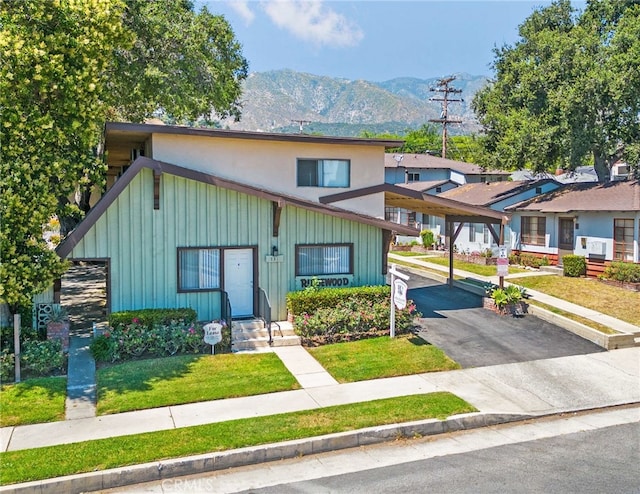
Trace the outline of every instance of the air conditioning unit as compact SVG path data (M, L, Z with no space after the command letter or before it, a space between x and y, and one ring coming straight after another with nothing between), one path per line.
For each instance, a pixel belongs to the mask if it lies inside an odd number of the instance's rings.
M587 243L587 253L594 255L602 255L602 256L606 255L606 242L600 241L591 241Z
M618 164L611 167L611 180L626 180L629 176L629 166L626 164Z

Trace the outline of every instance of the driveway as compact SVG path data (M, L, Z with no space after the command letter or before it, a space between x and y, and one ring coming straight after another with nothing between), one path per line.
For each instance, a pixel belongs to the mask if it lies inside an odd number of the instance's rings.
M413 299L423 316L419 321L421 327L419 335L428 342L440 348L464 368L485 366L599 352L605 351L603 348L564 329L528 314L523 317L502 316L483 308L481 297L461 289L449 287L445 284L419 276L412 272L409 284L408 298Z

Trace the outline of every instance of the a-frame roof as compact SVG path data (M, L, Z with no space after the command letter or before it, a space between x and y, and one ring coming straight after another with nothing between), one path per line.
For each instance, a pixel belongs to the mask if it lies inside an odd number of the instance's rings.
M212 175L144 157L139 157L115 183L89 212L86 216L55 250L61 258L66 258L77 244L129 184L138 173L145 169L153 170L155 175L160 176L165 173L254 196L271 201L279 208L283 208L288 205L361 223L402 234L416 236L420 232L413 228L332 206L274 192L225 179Z

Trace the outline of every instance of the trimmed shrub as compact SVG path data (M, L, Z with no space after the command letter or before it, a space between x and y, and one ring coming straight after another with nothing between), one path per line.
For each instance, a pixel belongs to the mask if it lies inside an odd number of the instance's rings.
M15 362L14 353L5 348L0 351L0 381L5 382L13 378L15 367Z
M134 319L139 324L145 327L150 328L156 325L169 324L173 321L183 320L193 324L197 319L197 314L195 310L190 308L177 308L175 309L145 309L117 312L112 313L109 317L109 326L114 328L120 325L125 325L131 323Z
M372 286L341 288L322 288L314 287L300 291L290 292L287 295L286 306L289 313L296 315L305 314L303 313L311 314L322 308L334 308L343 300L350 298L365 301L371 304L390 298L390 286L380 285L378 286Z
M631 263L629 262L615 261L605 268L602 278L614 280L622 282L633 283L640 283L640 264Z
M584 256L574 255L566 255L562 257L563 267L563 272L564 276L571 277L580 277L586 275L586 260Z
M430 249L432 248L434 243L435 243L435 238L433 232L430 230L425 229L420 232L420 236L422 240L422 243L425 248Z

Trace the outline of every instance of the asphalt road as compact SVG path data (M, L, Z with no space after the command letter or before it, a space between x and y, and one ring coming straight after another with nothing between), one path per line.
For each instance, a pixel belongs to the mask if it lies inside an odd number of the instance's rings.
M561 493L600 494L605 493L634 494L640 492L640 471L637 467L639 455L640 422L593 430L452 455L447 455L380 468L362 470L347 474L323 477L311 480L243 491L248 494L267 493L287 494L300 493L364 493L370 494L440 493L498 494L511 493Z
M440 348L464 368L485 366L599 352L604 351L601 347L566 330L529 314L522 317L502 316L482 307L482 298L469 292L426 278L419 277L413 273L407 297L413 299L422 314L420 336L430 343Z

